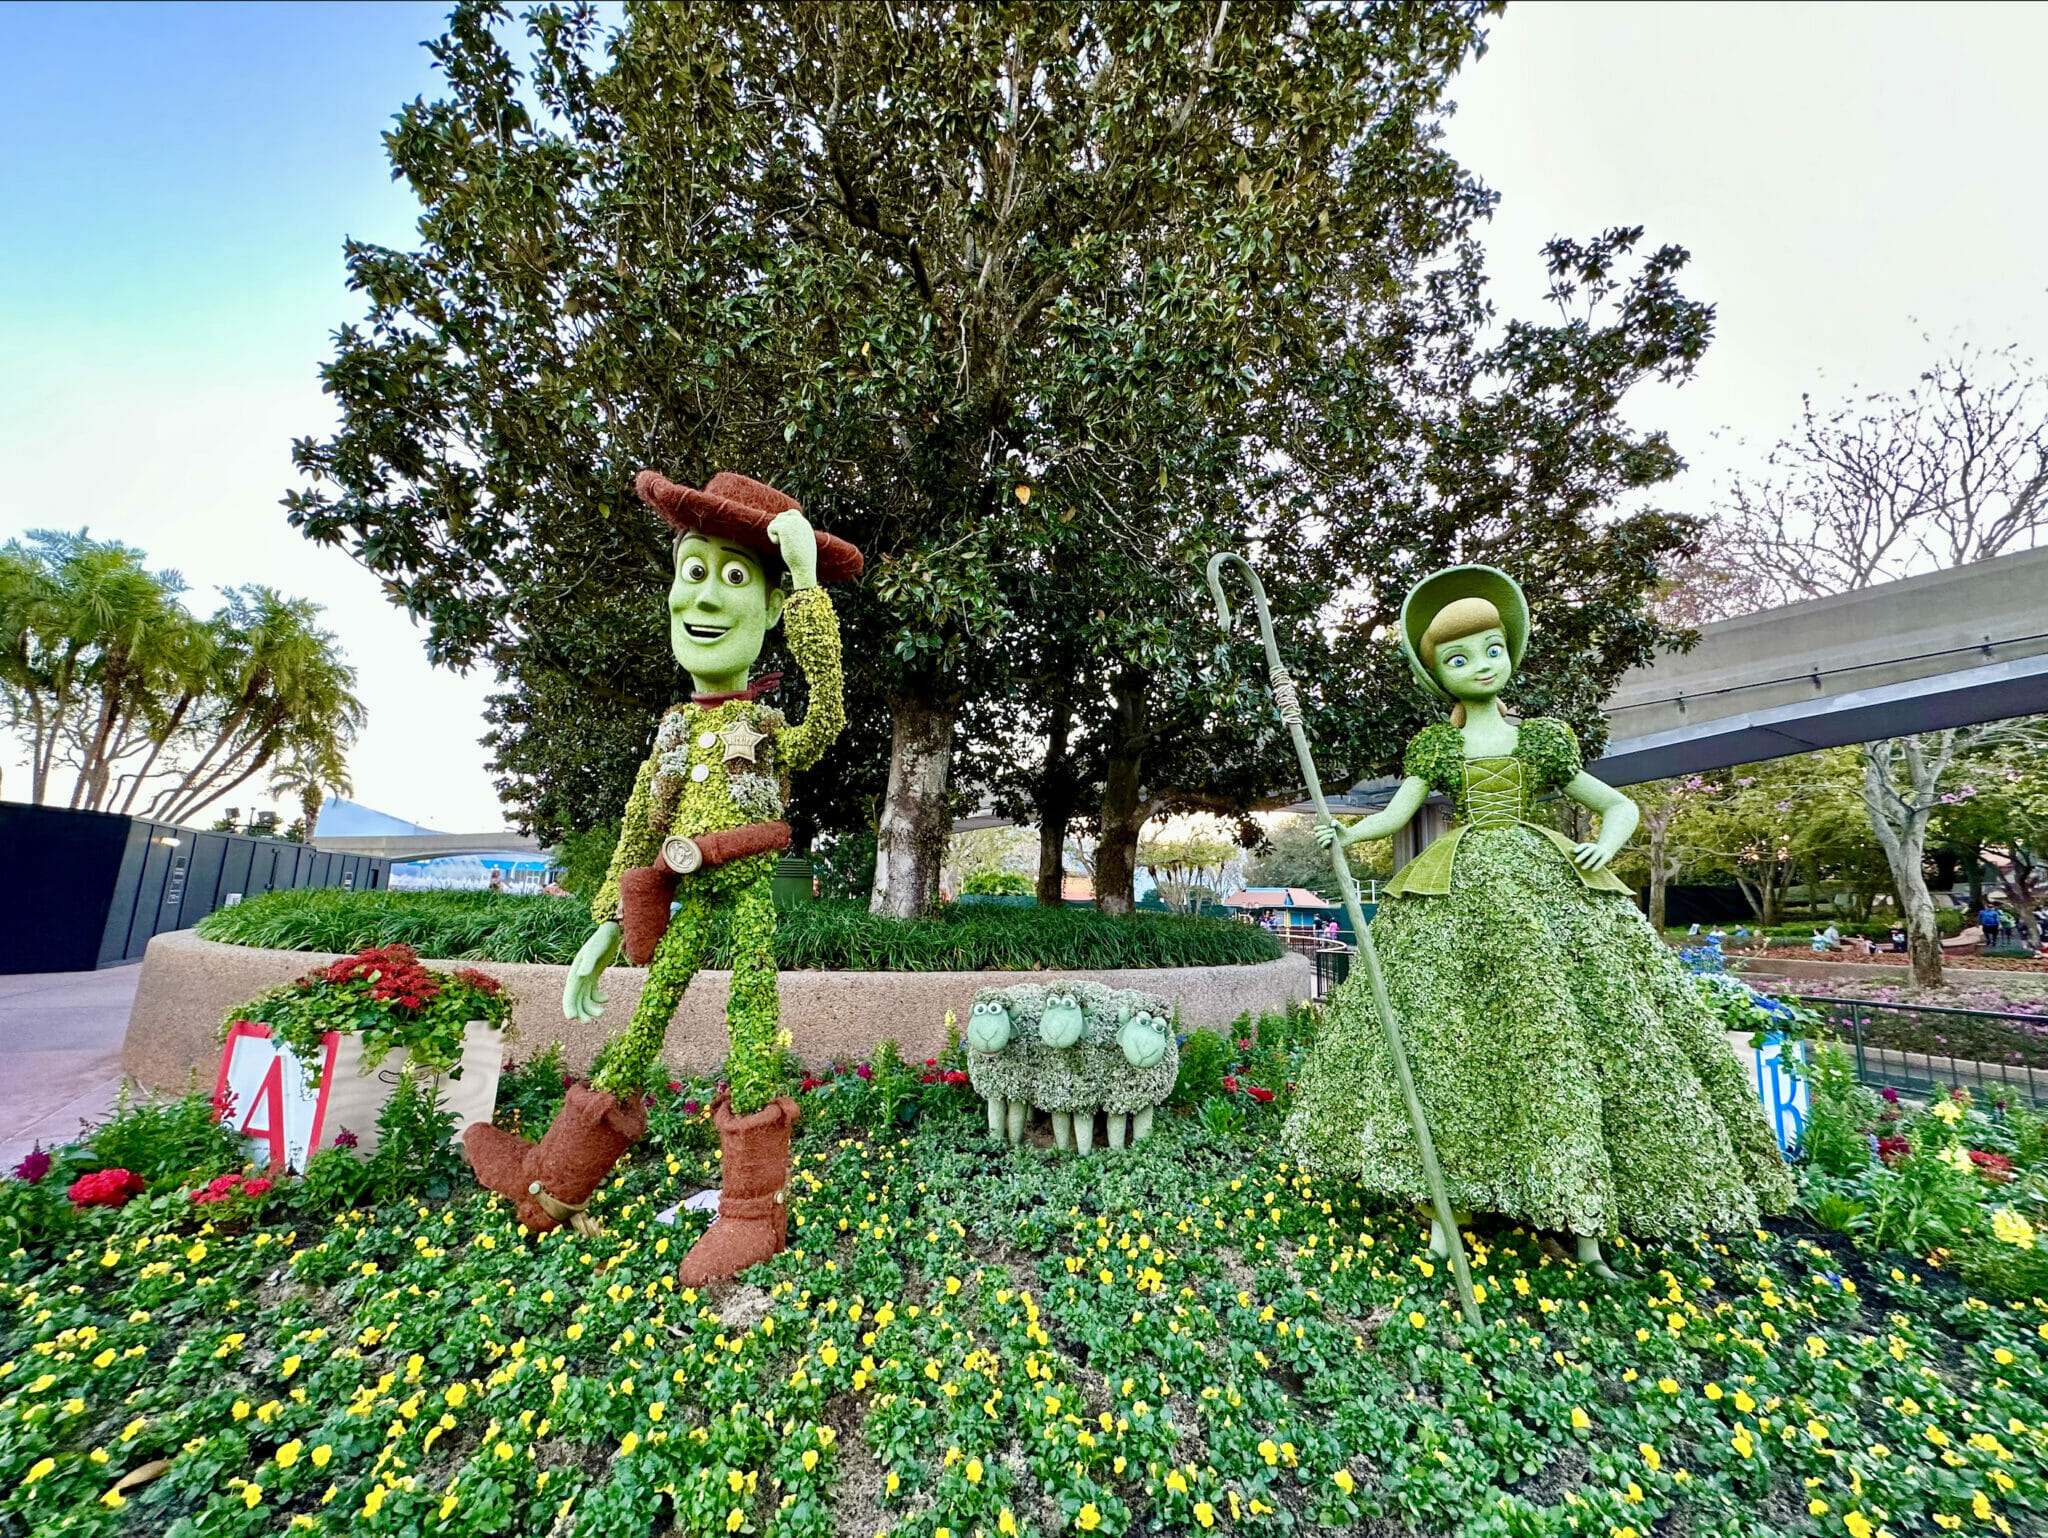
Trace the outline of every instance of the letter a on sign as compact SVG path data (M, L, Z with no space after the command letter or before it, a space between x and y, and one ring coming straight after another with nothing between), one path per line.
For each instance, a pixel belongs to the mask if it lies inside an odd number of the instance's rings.
M264 1161L272 1168L303 1172L311 1150L318 1145L338 1042L331 1031L324 1038L318 1083L309 1086L305 1066L291 1049L272 1041L268 1026L252 1022L236 1022L224 1047L214 1100L227 1124L243 1135L253 1159Z

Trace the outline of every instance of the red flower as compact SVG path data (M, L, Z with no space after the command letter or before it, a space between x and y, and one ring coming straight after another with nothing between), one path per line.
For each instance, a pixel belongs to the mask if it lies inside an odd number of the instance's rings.
M215 1178L189 1195L193 1204L202 1205L221 1202L243 1193L236 1188L242 1185L243 1177L239 1174L228 1174ZM266 1181L264 1189L269 1189Z
M1226 1092L1233 1093L1237 1092L1240 1084L1234 1075L1225 1075L1221 1082L1222 1087Z
M1980 1150L1969 1150L1969 1157L1976 1166L1980 1175L1989 1182L1996 1184L2008 1183L2015 1178L2010 1158L1999 1154Z
M801 1082L801 1091L809 1091L819 1087L822 1081L812 1076L807 1074Z
M249 1196L259 1196L272 1189L273 1182L266 1178L259 1177L245 1182L242 1187L242 1194Z
M863 1063L856 1066L854 1073L863 1080L872 1080L872 1069L868 1064Z
M942 1077L944 1083L955 1086L967 1084L970 1078L966 1072L958 1070L952 1070L944 1073Z
M692 1115L697 1114L700 1108L699 1102L695 1100L686 1100L683 1104L682 1108L685 1114Z
M456 977L488 995L495 995L502 990L502 984L496 979L474 968L461 968L455 973Z
M679 1093L683 1087L680 1081L667 1081L666 1088L671 1093Z
M1880 1160L1888 1166L1895 1166L1910 1153L1910 1141L1904 1136L1891 1136L1878 1139L1877 1147Z
M1245 1090L1256 1102L1262 1104L1270 1103L1275 1097L1274 1092L1256 1085L1246 1085Z
M333 1146L342 1149L355 1149L359 1143L359 1137L347 1128L343 1126L333 1139Z
M69 1187L66 1195L77 1208L99 1206L118 1208L145 1189L145 1182L133 1172L120 1168L110 1168L83 1176Z

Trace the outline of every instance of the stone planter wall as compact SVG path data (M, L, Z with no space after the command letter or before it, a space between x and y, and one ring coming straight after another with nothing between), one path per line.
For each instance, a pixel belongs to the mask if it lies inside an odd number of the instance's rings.
M1278 1008L1313 995L1313 971L1307 957L1291 956L1259 965L1053 972L782 972L779 979L782 1016L806 1065L865 1058L886 1038L914 1061L933 1055L944 1045L944 1015L949 1008L964 1021L976 990L1068 976L1152 992L1177 1005L1183 1026L1225 1026L1244 1012ZM211 1086L219 1057L218 1023L230 1007L336 959L332 954L261 949L209 942L182 930L157 936L147 948L123 1050L123 1071L138 1084L167 1093ZM605 976L605 1013L597 1022L568 1022L559 1010L566 966L422 959L438 970L476 964L514 990L516 1004L509 1034L511 1053L526 1058L559 1039L571 1070L584 1071L602 1042L631 1018L646 970L616 965ZM725 1056L724 1014L731 974L708 970L698 975L669 1029L664 1058L675 1071L713 1073Z

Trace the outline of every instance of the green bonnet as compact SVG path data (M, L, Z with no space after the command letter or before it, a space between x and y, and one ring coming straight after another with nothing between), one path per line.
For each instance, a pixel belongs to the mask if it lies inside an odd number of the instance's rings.
M1494 567L1469 563L1440 570L1418 581L1405 598L1401 610L1400 645L1414 677L1432 697L1449 698L1422 660L1419 649L1423 636L1439 612L1457 600L1476 597L1489 601L1500 614L1512 664L1519 669L1527 644L1530 626L1526 599L1516 580Z

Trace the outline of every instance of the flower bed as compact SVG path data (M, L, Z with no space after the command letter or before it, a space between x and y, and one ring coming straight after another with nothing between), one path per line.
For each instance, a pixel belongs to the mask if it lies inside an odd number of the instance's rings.
M1892 1090L1859 1087L1845 1053L1831 1046L1815 1053L1801 1202L1812 1219L1868 1249L1898 1251L1953 1270L1974 1286L2020 1299L2048 1296L2048 1118L2020 1103L2015 1094L1989 1094L1958 1088L1921 1105Z
M1278 1019L1184 1046L1181 1105L1139 1149L1080 1161L995 1144L951 1061L856 1063L803 1091L789 1252L712 1295L676 1289L673 1269L706 1217L663 1212L717 1173L702 1086L676 1081L655 1094L649 1136L594 1204L603 1234L523 1236L494 1197L324 1187L331 1165L247 1199L236 1223L212 1223L187 1174L156 1173L123 1207L62 1208L0 1268L0 1526L63 1533L610 1534L637 1532L938 1535L1320 1530L1520 1535L1920 1533L1940 1526L2029 1533L2048 1517L2048 1306L1969 1294L1925 1264L1865 1263L1842 1237L1794 1225L1681 1246L1611 1247L1627 1281L1608 1288L1527 1232L1481 1228L1472 1253L1484 1324L1466 1327L1413 1219L1307 1178L1278 1156L1275 1134L1306 1021ZM186 1158L192 1111L106 1139L135 1166ZM538 1131L561 1093L554 1063L507 1077L500 1114ZM94 1161L92 1151L64 1150L35 1186L11 1183L8 1212Z
M1111 917L1090 910L965 904L945 907L929 918L905 922L871 914L859 903L823 900L797 904L777 915L776 956L783 970L975 971L989 968L1079 970L1245 965L1276 959L1285 949L1274 936L1254 926L1213 918L1152 914ZM579 899L459 892L398 893L303 889L270 893L206 916L195 929L203 939L256 947L341 953L403 943L420 955L484 961L567 964L593 928L586 905Z

